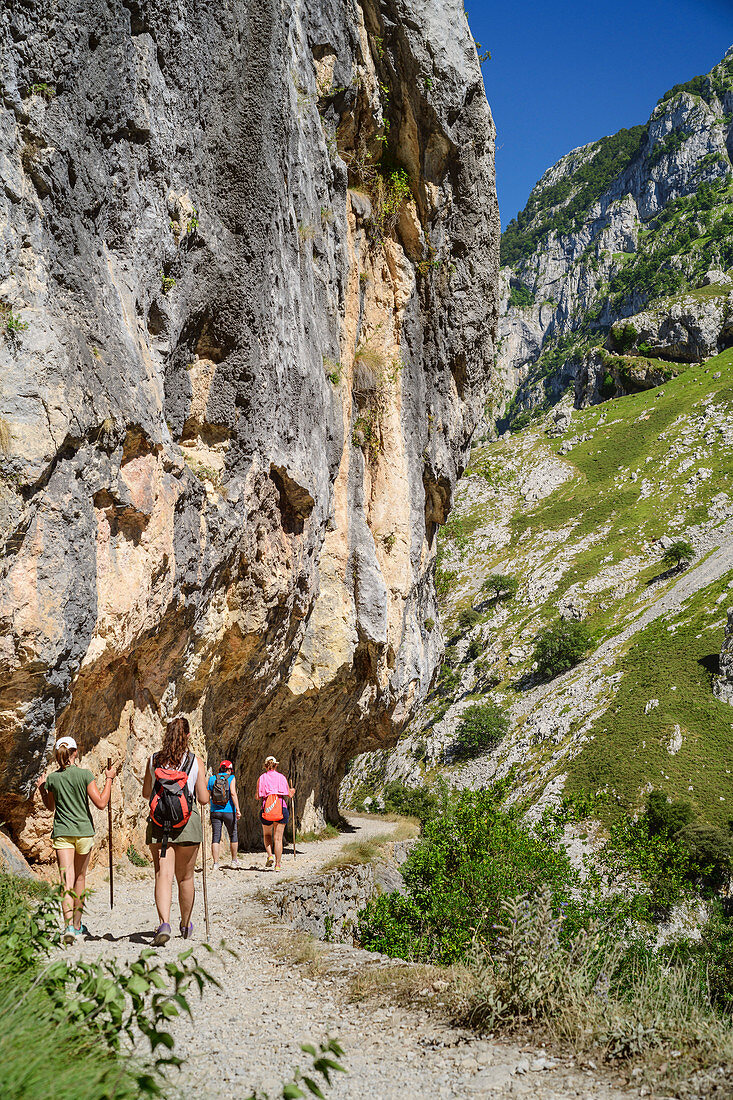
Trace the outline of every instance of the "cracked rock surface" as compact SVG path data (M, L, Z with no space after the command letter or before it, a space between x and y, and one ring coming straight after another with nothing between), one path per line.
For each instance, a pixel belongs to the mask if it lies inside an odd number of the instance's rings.
M76 735L88 765L99 773L108 755L124 764L114 820L122 838L140 843L144 824L138 781L168 717L187 713L210 760L232 758L244 798L243 839L258 830L251 790L266 753L275 753L299 789L299 814L307 828L336 813L337 785L350 755L394 740L427 691L442 644L422 623L435 614L432 573L436 524L444 522L480 409L495 343L498 224L493 171L493 127L472 39L458 0L244 3L102 0L10 0L0 14L3 64L0 79L0 360L0 536L3 548L0 581L0 812L27 856L47 857L48 821L28 797L58 733Z

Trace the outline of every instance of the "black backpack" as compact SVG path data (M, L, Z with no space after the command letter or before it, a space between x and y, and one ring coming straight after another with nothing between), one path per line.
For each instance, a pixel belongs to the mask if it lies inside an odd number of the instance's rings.
M225 774L219 774L214 781L211 792L211 800L214 807L223 807L229 801L230 795L230 789L229 776Z

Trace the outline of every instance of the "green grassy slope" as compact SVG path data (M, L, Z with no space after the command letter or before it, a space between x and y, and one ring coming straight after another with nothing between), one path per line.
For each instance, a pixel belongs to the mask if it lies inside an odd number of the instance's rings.
M718 539L716 531L727 515L721 494L733 495L733 355L732 348L700 367L691 368L661 387L577 412L564 439L549 439L542 424L475 450L449 523L440 533L439 582L444 580L443 617L447 631L456 630L461 610L474 606L482 618L471 633L481 638L500 683L489 693L510 705L521 704L531 666L532 638L558 616L558 603L569 597L579 602L596 646L613 637L677 583L661 563L660 537L691 538L702 561ZM545 781L567 771L569 790L608 788L628 804L639 804L644 785L662 786L670 794L689 796L703 816L719 824L733 814L733 781L727 766L733 758L733 709L712 696L711 675L722 640L726 607L733 602L733 572L696 595L672 621L664 616L633 637L617 657L615 669L621 676L609 709L596 716L582 746L552 765L557 746L544 744L523 755L518 778L529 781L544 768ZM521 490L541 463L565 464L567 479L540 501L524 500ZM518 597L497 606L480 592L483 579L493 573L509 573L520 579ZM666 751L677 725L683 741L676 755ZM477 666L464 655L461 671ZM650 699L659 699L659 705L643 713ZM482 695L478 674L472 692ZM570 694L565 709L573 714Z
M733 816L733 708L712 695L712 678L723 638L722 609L733 600L733 591L727 590L728 576L697 594L678 615L660 618L638 633L617 667L623 675L611 707L595 722L591 740L572 764L567 789L573 791L607 789L619 796L623 804L636 804L640 787L649 784L673 797L686 798L709 823L723 825ZM670 754L667 748L677 732L683 740L678 752ZM659 704L645 713L646 705L655 698Z

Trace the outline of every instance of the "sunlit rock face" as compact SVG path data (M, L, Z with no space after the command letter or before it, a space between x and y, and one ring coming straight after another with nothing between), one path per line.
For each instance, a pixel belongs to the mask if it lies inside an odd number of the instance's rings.
M245 841L259 830L253 784L267 752L275 754L298 787L299 815L308 828L335 814L338 782L355 752L392 743L423 698L440 654L432 580L435 529L444 520L482 404L495 349L498 231L493 168L494 130L472 41L458 0L392 0L385 4L199 2L193 7L168 0L60 0L56 5L13 0L5 7L0 128L0 358L0 528L3 544L0 602L0 813L26 855L48 857L48 818L29 797L58 733L73 733L97 774L109 756L124 762L114 804L116 844L141 843L145 816L139 781L168 717L185 712L211 765L230 756L240 784Z

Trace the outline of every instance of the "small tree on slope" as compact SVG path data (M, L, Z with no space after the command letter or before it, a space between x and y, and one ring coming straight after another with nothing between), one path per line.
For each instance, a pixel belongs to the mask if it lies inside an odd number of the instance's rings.
M694 557L694 550L691 545L687 540L681 539L672 543L665 551L661 559L663 564L675 568L679 571L683 569L691 562Z

